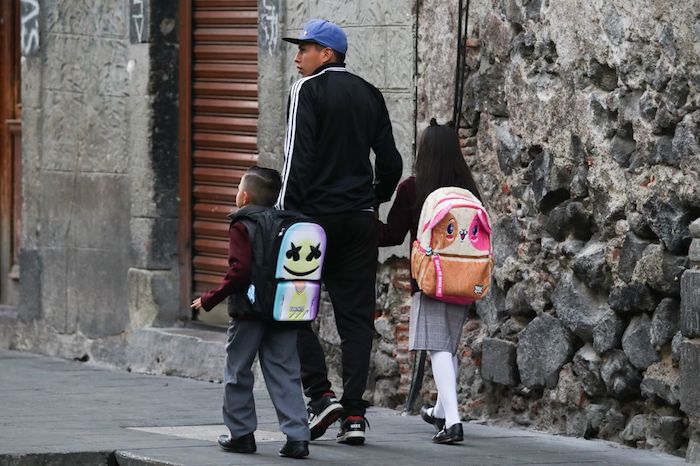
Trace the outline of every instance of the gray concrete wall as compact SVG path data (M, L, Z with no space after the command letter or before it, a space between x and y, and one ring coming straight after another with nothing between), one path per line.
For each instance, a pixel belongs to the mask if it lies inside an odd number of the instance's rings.
M176 281L177 165L177 68L176 5L155 5L146 12L152 23L144 42L130 42L130 10L128 1L60 2L47 0L40 2L40 45L38 53L22 60L23 146L23 191L24 201L21 264L21 300L19 316L21 320L13 346L70 357L85 353L89 341L120 338L130 329L160 323L171 323L178 318Z

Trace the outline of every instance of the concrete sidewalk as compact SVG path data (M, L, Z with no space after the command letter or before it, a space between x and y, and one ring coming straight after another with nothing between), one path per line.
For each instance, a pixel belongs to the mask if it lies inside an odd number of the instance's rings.
M258 452L253 455L238 455L221 451L215 442L218 435L225 432L221 419L222 385L173 377L149 376L109 370L87 364L17 352L0 350L0 465L114 465L129 466L152 465L271 465L288 464L294 460L279 458L277 452L283 442L271 402L264 391L255 391L260 428L256 433ZM648 451L636 450L605 442L546 435L522 430L497 428L465 423L465 443L452 446L435 445L430 442L432 428L415 416L402 416L396 411L373 407L368 414L371 425L366 446L355 447L334 443L335 426L321 439L312 443L307 463L330 465L522 465L526 464L667 465L686 464L681 458Z

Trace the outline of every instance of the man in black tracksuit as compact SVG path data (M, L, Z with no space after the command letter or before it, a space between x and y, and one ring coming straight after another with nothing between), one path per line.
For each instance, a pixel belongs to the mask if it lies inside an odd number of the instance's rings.
M372 85L345 69L344 58L347 48L346 34L335 24L322 20L314 20L306 24L300 37L283 39L299 45L295 63L303 77L292 86L289 98L283 182L277 208L301 211L319 221L327 233L328 241L323 280L332 302L342 351L343 396L339 404L328 380L324 353L317 337L309 327L300 332L298 343L305 394L309 397L311 440L322 436L329 425L342 416L341 429L337 436L338 443L363 444L365 439L365 411L368 404L362 397L367 381L374 328L373 321L376 302L375 289L378 239L374 213L379 204L389 200L402 174L402 160L395 146L390 120L382 94ZM374 170L370 159L370 148L376 154Z

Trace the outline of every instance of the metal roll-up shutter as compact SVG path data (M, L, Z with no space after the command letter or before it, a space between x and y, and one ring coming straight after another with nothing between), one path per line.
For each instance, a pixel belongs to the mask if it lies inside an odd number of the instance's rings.
M218 285L227 269L228 233L227 214L234 208L238 184L245 170L257 162L257 119L258 115L257 58L257 0L192 0L191 120L192 178L192 265L193 292L199 293Z

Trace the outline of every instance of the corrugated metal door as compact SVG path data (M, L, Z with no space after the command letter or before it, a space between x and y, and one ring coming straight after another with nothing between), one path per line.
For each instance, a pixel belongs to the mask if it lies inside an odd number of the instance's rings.
M190 121L185 148L189 153L191 199L189 203L191 211L191 268L188 274L191 278L191 290L196 294L216 286L227 270L228 228L227 214L235 207L235 196L243 171L257 162L257 118L258 114L257 89L257 31L258 17L256 0L192 0L190 18L182 18L190 21L189 45L190 61L181 65L189 66L189 111L183 112Z
M0 306L4 304L16 305L19 274L18 254L20 245L21 197L21 139L20 56L20 1L14 0L0 2Z

